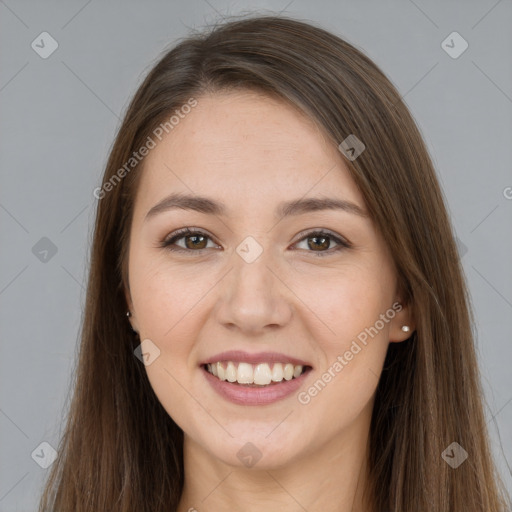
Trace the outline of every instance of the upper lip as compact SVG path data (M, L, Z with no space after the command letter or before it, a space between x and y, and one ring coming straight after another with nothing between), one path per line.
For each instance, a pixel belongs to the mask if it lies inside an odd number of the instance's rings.
M310 366L310 364L295 357L289 356L285 354L276 352L267 352L249 353L244 351L232 350L216 354L202 361L200 364L201 365L223 361L244 362L252 364L265 363L291 363L295 365Z

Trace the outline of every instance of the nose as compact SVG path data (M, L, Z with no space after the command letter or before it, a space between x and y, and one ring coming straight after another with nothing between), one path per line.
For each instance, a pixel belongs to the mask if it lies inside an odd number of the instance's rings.
M233 254L231 270L221 282L216 309L217 321L230 330L236 329L249 335L255 335L284 326L291 321L293 312L292 293L285 283L284 271L270 261L269 251L263 251L257 259L251 262L247 261L237 253Z

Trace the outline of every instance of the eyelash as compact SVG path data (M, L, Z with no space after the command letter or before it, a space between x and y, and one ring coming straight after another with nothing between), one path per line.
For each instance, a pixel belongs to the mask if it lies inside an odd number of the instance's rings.
M176 231L161 242L160 247L164 248L169 251L185 253L199 253L199 255L208 248L196 250L186 249L179 247L171 247L175 242L187 236L201 235L211 240L211 237L205 232L188 228L183 228ZM318 251L306 250L306 252L311 252L316 256L321 257L329 255L344 249L347 249L352 247L350 243L343 239L326 230L321 229L319 230L298 234L303 237L297 241L298 243L308 238L313 238L314 236L323 237L327 237L337 243L339 245L332 249L325 251Z

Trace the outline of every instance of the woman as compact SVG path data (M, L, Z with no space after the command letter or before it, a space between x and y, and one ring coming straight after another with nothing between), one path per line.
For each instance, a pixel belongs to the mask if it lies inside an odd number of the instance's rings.
M416 125L395 88L373 62L348 43L319 28L290 18L265 16L229 22L180 42L154 66L131 102L112 149L101 187L94 191L98 207L76 385L64 436L41 502L40 511L96 511L279 510L493 512L505 510L506 500L489 451L472 331L470 303L448 217L433 166Z

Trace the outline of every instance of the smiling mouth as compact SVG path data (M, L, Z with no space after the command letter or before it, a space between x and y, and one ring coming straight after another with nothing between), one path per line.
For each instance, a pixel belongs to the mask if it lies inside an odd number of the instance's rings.
M244 362L222 361L214 363L210 363L202 365L203 369L220 380L248 387L262 387L276 385L284 381L288 381L296 379L313 368L309 366L295 365L291 363L266 363L252 364Z

